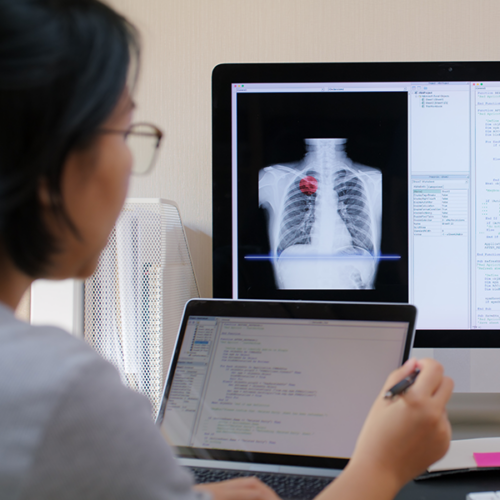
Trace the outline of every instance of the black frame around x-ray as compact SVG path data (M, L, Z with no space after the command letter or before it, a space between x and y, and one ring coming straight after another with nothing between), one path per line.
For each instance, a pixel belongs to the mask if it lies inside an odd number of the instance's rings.
M238 162L246 168L239 170L240 195L239 214L243 207L255 207L258 197L255 172L263 166L294 160L304 154L302 138L314 136L328 138L348 136L347 152L353 161L381 169L383 176L383 223L382 252L401 255L401 261L380 264L375 290L273 290L273 276L270 262L244 264L239 275L239 298L262 299L339 300L408 302L408 229L407 124L402 122L401 105L396 95L407 98L405 93L391 92L385 97L370 95L362 106L356 107L356 114L371 108L374 117L364 129L355 127L355 113L351 113L351 124L322 123L323 110L308 110L309 116L320 115L314 123L297 123L296 110L287 109L277 94L247 95L238 94L238 106L248 107L244 116L239 114ZM437 62L433 63L349 63L221 64L214 69L212 80L213 117L213 297L232 298L232 285L231 110L231 83L292 82L414 82L459 81L500 81L500 62ZM500 347L500 336L497 331L474 330L417 330L415 347ZM240 253L238 263L242 265L244 253L265 253L265 217L261 210L243 213L239 226L247 229L239 234ZM377 99L394 99L394 107L389 113L377 105ZM262 130L261 137L270 137L269 142L254 136L260 126ZM307 96L339 96L333 93L307 94ZM393 144L389 155L383 144ZM286 111L280 122L278 111Z
M408 105L406 92L345 92L339 93L238 93L238 158L238 224L238 238L239 298L381 301L386 302L408 302L408 214L400 210L407 197L407 123ZM381 254L401 256L400 260L380 262L373 290L285 290L276 288L272 266L269 261L249 261L244 258L250 254L268 254L270 249L267 234L266 214L259 208L258 181L259 170L267 166L299 161L305 157L305 138L347 138L346 154L354 162L376 168L382 172L382 231Z

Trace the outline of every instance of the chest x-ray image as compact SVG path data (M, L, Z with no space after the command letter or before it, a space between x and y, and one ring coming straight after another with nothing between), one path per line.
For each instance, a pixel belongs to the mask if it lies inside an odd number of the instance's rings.
M279 289L373 289L380 255L382 208L382 173L377 169L352 162L345 153L346 138L320 139L305 139L307 153L300 162L273 165L263 168L259 173L259 205L266 211L268 220L268 233L276 282Z

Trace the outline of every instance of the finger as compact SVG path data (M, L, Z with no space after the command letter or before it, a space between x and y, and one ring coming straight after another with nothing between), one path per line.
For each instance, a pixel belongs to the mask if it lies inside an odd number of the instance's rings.
M436 444L441 443L441 452L443 456L445 454L449 447L452 434L451 424L450 423L446 411L443 411L440 418L439 422L436 428L436 432L434 441Z
M446 436L445 454L448 449L449 449L451 442L452 433L452 429L451 424L446 413L443 416L443 424L442 424L444 428L443 431Z
M251 476L249 477L241 478L225 481L225 483L231 483L229 486L234 493L238 500L278 500L279 498L273 489L271 488L255 476Z
M435 392L433 397L438 404L445 406L451 396L452 392L453 392L454 384L453 380L450 377L444 376L441 384Z
M258 488L256 489L243 488L238 490L232 490L234 497L230 500L279 500L278 496L271 488L263 489Z
M262 485L268 487L264 483L254 476L248 476L246 477L234 478L232 479L221 481L216 484L220 485L224 485L225 488L235 489L246 488L256 488ZM204 483L207 484L212 484L210 483Z
M210 492L214 500L279 500L279 498L275 492L271 489L247 487L230 487L226 484L222 485L221 483L204 484L195 486L195 489L200 490L204 490Z
M235 488L241 489L243 488L247 490L256 490L272 492L274 495L274 490L267 485L265 483L255 476L246 476L248 477L236 478L229 480L223 481L218 484L228 484L229 488L237 489Z
M412 387L407 391L410 393L424 395L433 395L438 389L442 382L444 369L440 363L432 359L425 359L417 361L418 366L420 369L420 373Z

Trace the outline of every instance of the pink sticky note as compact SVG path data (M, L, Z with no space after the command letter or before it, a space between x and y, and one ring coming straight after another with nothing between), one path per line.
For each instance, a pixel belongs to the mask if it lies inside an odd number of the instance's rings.
M500 452L496 452L492 453L473 453L474 458L478 467L500 467Z

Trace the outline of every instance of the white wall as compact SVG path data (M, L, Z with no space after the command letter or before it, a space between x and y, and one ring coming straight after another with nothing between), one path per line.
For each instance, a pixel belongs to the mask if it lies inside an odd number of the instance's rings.
M143 69L137 96L139 106L137 118L156 122L166 131L166 138L156 170L148 178L134 178L130 196L160 197L177 201L186 227L202 296L211 296L211 71L216 64L226 62L358 61L489 60L500 59L500 2L496 0L170 0L112 0L112 5L126 15L142 32L144 43Z

